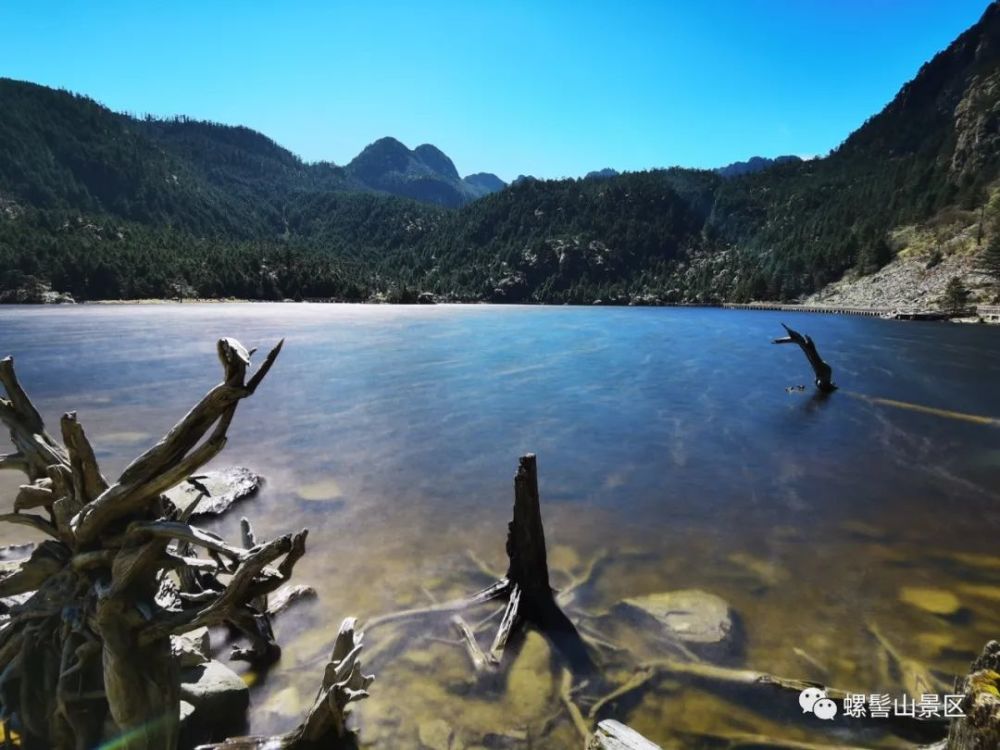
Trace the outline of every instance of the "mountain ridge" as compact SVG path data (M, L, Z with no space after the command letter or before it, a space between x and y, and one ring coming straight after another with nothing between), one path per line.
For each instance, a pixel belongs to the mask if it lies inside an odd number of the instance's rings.
M730 177L755 173L771 167L777 164L794 163L802 161L801 157L790 155L771 157L752 156L747 160L734 162L722 167L716 168L714 171L724 177Z
M144 121L113 113L85 97L0 79L0 266L11 270L0 287L31 275L82 298L168 296L174 288L193 289L200 296L236 295L267 299L293 297L409 299L422 290L444 299L533 302L669 302L799 298L822 288L846 272L869 275L893 259L893 228L928 221L945 210L984 210L1000 171L1000 11L994 1L976 24L927 62L882 111L872 116L823 159L784 161L729 177L712 170L662 169L566 180L521 179L487 196L476 192L494 176L461 178L446 154L426 143L412 150L393 138L375 141L347 165L306 164L273 141L248 129L180 119ZM993 232L991 208L985 233Z
M452 160L438 148L430 144L422 144L411 150L395 138L383 137L366 146L361 153L345 166L345 171L365 186L394 195L455 208L502 188L506 184L490 173L477 173L477 179L471 183L461 178Z

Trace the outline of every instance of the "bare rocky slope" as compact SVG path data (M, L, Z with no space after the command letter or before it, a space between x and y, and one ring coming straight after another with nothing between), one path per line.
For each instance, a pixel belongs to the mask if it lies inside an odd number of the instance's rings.
M996 304L998 296L997 283L980 271L977 259L983 248L1000 229L1000 189L994 189L987 204L978 210L949 209L938 214L928 222L900 227L890 233L890 246L894 252L893 260L873 274L863 276L853 271L802 301L809 305L869 308L905 312L934 310L939 306L946 286L953 277L958 277L971 292L971 302L978 304Z

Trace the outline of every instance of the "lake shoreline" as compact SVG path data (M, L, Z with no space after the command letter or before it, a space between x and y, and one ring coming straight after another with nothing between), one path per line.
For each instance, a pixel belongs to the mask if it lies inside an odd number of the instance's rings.
M542 307L650 307L673 308L712 308L754 311L773 311L857 316L906 321L1000 324L1000 305L974 305L967 315L951 317L939 310L858 307L774 302L734 303L730 302L702 303L622 304L597 300L590 305L561 305L534 302L508 303L451 300L428 302L394 303L377 300L354 301L331 299L283 300L260 300L230 297L225 298L149 298L118 300L86 300L70 303L10 303L10 306L23 306L98 305L103 306L136 305L150 306L176 304L212 305L237 303L248 304L384 305L393 304L417 307L440 305L474 305L504 307L512 304Z

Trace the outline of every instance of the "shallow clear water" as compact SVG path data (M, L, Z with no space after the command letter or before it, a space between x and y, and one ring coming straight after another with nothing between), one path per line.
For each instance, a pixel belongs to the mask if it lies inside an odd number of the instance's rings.
M872 400L878 399L1000 419L1000 329L816 315L703 309L544 308L467 306L416 307L223 304L0 309L0 354L14 354L20 377L52 426L61 411L76 409L109 476L156 440L219 378L213 342L226 334L264 350L283 335L287 345L262 389L239 408L221 464L247 464L268 478L263 493L243 507L262 537L309 526L309 549L294 577L317 588L319 599L284 616L276 628L286 653L276 669L254 679L251 731L290 728L311 698L341 617L364 617L468 593L489 581L465 555L469 548L494 568L502 568L517 456L538 453L542 506L555 585L560 586L602 550L611 554L579 596L578 607L599 616L625 596L695 587L721 595L739 616L739 638L725 664L820 681L852 690L901 694L907 679L889 665L873 629L903 655L951 679L991 637L1000 637L1000 503L1000 428ZM357 715L363 739L377 747L421 747L437 747L443 719L453 747L567 747L579 742L558 698L559 661L542 639L528 638L505 678L476 682L444 615L375 630L366 637L377 682ZM714 746L702 735L764 734L814 742L863 738L864 745L897 746L898 740L874 723L865 727L802 716L793 695L732 688L686 677L669 677L603 710L669 747ZM771 346L783 320L814 337L842 389L824 401L784 387L812 381L798 348ZM946 618L900 600L903 587L943 588L959 597L961 609ZM0 502L9 507L18 478L0 475ZM219 521L220 531L236 539L236 517ZM608 679L629 673L611 659ZM0 528L5 543L24 532Z

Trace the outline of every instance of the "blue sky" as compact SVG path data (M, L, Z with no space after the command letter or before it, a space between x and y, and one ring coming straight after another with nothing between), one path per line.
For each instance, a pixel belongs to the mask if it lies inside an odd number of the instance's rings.
M73 0L0 1L0 75L82 92L117 110L160 115L182 114L259 129L307 160L345 162L376 138L390 134L412 147L430 141L450 155L461 173L490 170L508 180L522 173L543 177L577 176L603 166L632 170L669 165L713 167L755 155L826 154L868 117L880 110L925 61L980 17L985 0L693 0L650 2L483 2L252 2L77 2Z

